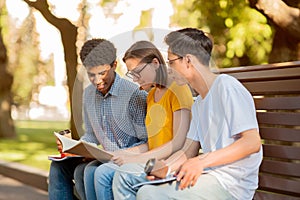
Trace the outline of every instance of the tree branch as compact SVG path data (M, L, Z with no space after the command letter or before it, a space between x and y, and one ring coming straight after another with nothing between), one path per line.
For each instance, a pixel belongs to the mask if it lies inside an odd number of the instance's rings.
M77 29L70 21L64 18L59 18L53 15L50 11L49 7L50 7L47 1L48 0L38 0L34 1L26 0L22 0L25 2L31 7L32 7L39 11L49 23L56 27L57 29L61 31L66 30L73 30Z
M253 9L254 8L260 12L264 15L275 24L286 31L292 36L299 40L300 40L300 9L298 8L291 7L286 4L281 0L249 0L250 5Z

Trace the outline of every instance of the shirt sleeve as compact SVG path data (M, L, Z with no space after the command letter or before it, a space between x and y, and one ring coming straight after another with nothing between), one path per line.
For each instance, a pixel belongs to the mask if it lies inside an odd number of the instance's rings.
M179 86L175 83L174 82L170 88L170 89L172 92L172 94L174 94L172 98L172 111L174 112L181 109L186 109L191 110L191 107L193 103L193 99L191 91L188 85Z
M225 91L223 95L224 99L222 102L223 102L223 106L227 122L231 128L230 133L231 137L244 131L256 128L258 129L258 125L256 117L256 110L255 108L253 99L250 93L242 86L237 86L239 87L235 87L227 88L226 93Z
M140 142L134 145L137 145L145 143L146 143L148 139L147 133L145 125L145 119L147 108L146 100L147 98L147 93L144 91L139 89L135 91L131 97L129 103L129 107L130 117L133 123L135 133L136 133L137 138L141 139L140 140Z

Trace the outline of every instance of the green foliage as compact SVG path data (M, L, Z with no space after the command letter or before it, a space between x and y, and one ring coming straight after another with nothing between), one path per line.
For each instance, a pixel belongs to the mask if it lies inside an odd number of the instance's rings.
M268 55L271 50L273 32L266 19L262 14L255 10L250 8L247 1L233 0L219 0L213 1L195 0L192 2L187 0L175 1L177 13L173 16L172 21L182 27L197 27L209 33L213 36L214 43L213 58L214 63L219 67L228 67L246 65L251 65L267 63Z
M9 35L7 34L8 32L8 15L7 10L5 6L1 7L0 8L0 26L2 34L3 34L4 42L6 41L6 37L5 36Z
M196 26L198 23L198 18L201 17L201 13L200 10L192 10L193 5L193 1L187 0L179 0L181 1L175 0L171 0L171 1L173 5L174 13L172 17L171 18L171 26L190 27L196 27Z
M12 90L13 96L13 100L16 105L23 105L28 106L32 100L34 94L38 93L40 87L45 85L54 84L54 75L53 58L51 58L47 61L43 62L40 59L40 49L38 48L39 42L39 36L35 29L35 22L34 18L31 13L24 21L22 25L18 28L10 26L10 31L14 33L13 37L7 38L8 44L8 55L10 58L9 68L14 77L14 80Z
M28 165L45 170L49 170L49 166L50 162L47 158L48 155L53 154L58 154L54 135L52 134L54 130L55 131L61 130L69 127L67 122L58 122L36 121L16 121L17 139L0 139L0 159L8 161L17 162Z

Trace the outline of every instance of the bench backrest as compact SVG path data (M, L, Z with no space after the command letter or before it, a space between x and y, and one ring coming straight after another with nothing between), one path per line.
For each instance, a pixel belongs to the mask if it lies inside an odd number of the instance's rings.
M259 183L259 187L253 199L300 199L300 108L300 61L292 62L264 65L241 67L235 68L221 69L219 73L225 73L236 77L252 94L255 102L260 130L263 146L263 161L260 167Z

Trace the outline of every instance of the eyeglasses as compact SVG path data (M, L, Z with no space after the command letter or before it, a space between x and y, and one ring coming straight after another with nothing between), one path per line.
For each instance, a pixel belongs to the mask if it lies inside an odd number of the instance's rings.
M174 63L174 61L184 58L182 57L177 57L177 58L166 61L167 64L170 65Z
M144 70L149 63L146 63L140 70L136 71L132 70L133 71L128 71L125 75L130 78L132 79L135 78L139 79L141 77L140 73Z

